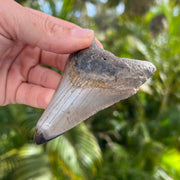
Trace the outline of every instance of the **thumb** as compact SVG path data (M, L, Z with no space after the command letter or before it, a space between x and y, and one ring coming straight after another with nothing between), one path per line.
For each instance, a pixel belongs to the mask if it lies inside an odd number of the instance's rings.
M13 13L11 17L15 16L15 23L14 31L15 37L16 39L40 48L44 50L53 52L58 53L71 53L78 50L88 47L92 42L94 38L94 34L92 30L84 29L73 29L64 27L55 22L54 22L47 17L45 18L34 13L26 8L23 7L13 1L10 2L13 3L14 8L13 9Z

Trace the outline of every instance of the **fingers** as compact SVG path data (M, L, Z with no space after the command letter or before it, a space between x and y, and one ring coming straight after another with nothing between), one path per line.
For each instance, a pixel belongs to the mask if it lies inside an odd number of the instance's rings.
M60 80L61 75L56 72L50 69L49 69L38 65L36 66L30 70L28 77L28 82L34 84L42 86L47 88L56 89Z
M74 28L72 29L77 28L82 28L78 26L77 25L67 21L54 17L39 11L29 8L27 8L28 10L38 15L44 17L42 18L47 18L53 22L58 24L64 27L69 28ZM103 45L96 39L95 39L97 44L98 44L99 47L103 48Z
M33 107L45 109L49 103L55 91L55 90L49 88L45 88L40 86L35 85L26 83L22 83L19 87L16 94L16 102L19 104L25 104Z
M14 32L10 32L13 34L14 38L22 41L26 43L30 44L34 46L37 46L42 49L45 50L57 53L66 53L66 54L74 52L87 47L91 44L94 38L94 34L93 31L86 29L73 29L64 27L57 23L53 21L47 16L48 17L43 17L34 13L19 5L15 2L14 1L10 1L8 2L12 4L11 7L12 11L8 12L11 16L9 17L8 21L11 21L11 27L13 24Z
M69 56L69 54L58 54L46 51L42 51L40 59L40 64L46 65L58 69L63 72L66 62Z
M53 22L58 24L64 27L69 28L76 29L74 28L78 29L76 28L82 28L77 25L67 21L57 18L42 12L37 10L26 7L25 7L28 11L32 11L31 12L36 14L44 18L47 18Z

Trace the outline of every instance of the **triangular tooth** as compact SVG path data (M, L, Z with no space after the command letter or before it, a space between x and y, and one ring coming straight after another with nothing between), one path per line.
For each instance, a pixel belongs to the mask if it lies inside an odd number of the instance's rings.
M89 48L78 52L71 55L66 65L64 73L60 84L51 102L40 118L37 124L35 136L35 143L40 144L52 139L62 134L80 123L92 115L101 110L121 100L129 97L136 93L138 87L142 85L146 80L152 76L156 69L152 63L144 61L123 58L119 58L108 52L99 48L94 42Z

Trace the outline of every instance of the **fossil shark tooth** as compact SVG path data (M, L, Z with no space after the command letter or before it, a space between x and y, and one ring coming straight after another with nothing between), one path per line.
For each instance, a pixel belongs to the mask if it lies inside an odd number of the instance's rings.
M70 56L66 64L65 70L58 88L49 105L42 115L37 124L34 140L36 144L42 144L64 133L80 123L97 112L123 99L125 99L135 94L140 86L149 78L153 75L156 69L152 63L145 61L116 57L111 53L100 48L99 48L94 41L90 47L72 54Z

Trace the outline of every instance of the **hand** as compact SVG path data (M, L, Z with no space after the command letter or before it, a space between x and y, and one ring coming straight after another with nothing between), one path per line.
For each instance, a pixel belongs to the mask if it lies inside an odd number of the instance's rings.
M94 34L93 31L86 29L82 29L74 24L56 18L38 11L28 8L23 7L11 0L5 0L7 1L0 0L0 105L6 105L10 103L18 103L40 108L46 108L52 97L61 77L58 73L50 69L41 66L41 64L53 67L63 71L68 55L68 54L87 47L91 44L94 38Z

